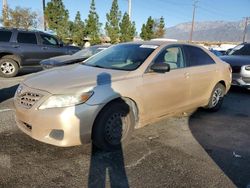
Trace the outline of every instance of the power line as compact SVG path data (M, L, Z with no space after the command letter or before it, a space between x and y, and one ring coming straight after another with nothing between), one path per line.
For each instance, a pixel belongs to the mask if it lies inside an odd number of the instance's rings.
M194 26L195 13L197 6L198 0L195 0L193 4L193 11L192 24L190 34L189 42L193 42L192 41L193 34Z

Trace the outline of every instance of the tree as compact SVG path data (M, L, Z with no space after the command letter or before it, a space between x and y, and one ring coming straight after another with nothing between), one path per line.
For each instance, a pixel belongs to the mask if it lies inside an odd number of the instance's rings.
M9 13L9 9L7 4L4 4L2 11L2 16L0 20L4 27L10 27Z
M131 22L128 14L126 12L123 16L122 20L120 24L120 42L125 42L132 41L136 33L135 22Z
M146 24L143 24L141 30L140 37L145 40L146 40L147 37Z
M85 19L86 30L85 28L86 33L86 36L90 38L90 42L92 45L101 43L100 36L100 31L101 23L99 21L99 17L97 13L96 14L95 2L96 1L92 0L90 7L90 10L88 15L88 19L86 21Z
M119 28L119 24L121 17L121 11L119 11L119 9L117 0L113 0L111 9L109 14L106 14L107 21L105 27L105 29L107 34L110 38L112 44L120 42L119 41L119 37L120 33Z
M143 24L141 31L140 36L143 40L149 40L153 38L154 36L154 21L151 16L148 19L146 24Z
M31 9L27 8L15 7L15 9L11 9L5 10L6 12L4 17L3 15L3 25L6 27L22 28L25 29L36 28L38 20L37 21L37 16L36 12L31 11ZM6 16L8 17L5 17Z
M81 19L81 16L79 11L77 11L77 15L76 13L75 19L73 23L72 32L72 39L73 43L74 43L80 46L83 46L84 44L85 33L84 28L84 23Z
M162 16L161 18L157 20L157 19L155 20L154 33L154 37L156 38L160 38L164 37L164 36L166 32L165 26L164 19Z
M51 0L51 1L47 3L47 5L45 9L45 18L49 28L50 29L55 32L59 38L60 39L64 41L68 38L70 34L69 31L69 14L67 9L65 9L65 7L62 1L63 0Z

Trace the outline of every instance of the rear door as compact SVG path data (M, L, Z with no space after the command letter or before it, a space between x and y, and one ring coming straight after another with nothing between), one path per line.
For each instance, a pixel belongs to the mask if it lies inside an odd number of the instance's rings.
M153 118L163 116L169 113L180 111L188 105L189 92L190 88L189 78L186 74L186 65L183 51L181 46L171 46L167 47L161 51L152 63L168 63L170 66L170 71L165 73L159 73L153 72L149 70L143 76L143 87L140 88L140 92L144 101L145 106L144 107L145 113L147 114L146 118Z
M16 38L16 44L13 44L13 47L17 49L17 51L19 51L22 57L22 65L29 66L40 65L38 64L41 59L41 50L38 44L36 33L27 32L23 31L18 31Z
M216 83L218 71L217 66L214 60L202 49L201 48L189 45L185 45L184 48L185 52L185 56L187 63L188 68L187 69L187 73L189 74L190 80L190 86L191 92L190 99L189 99L192 105L197 106L198 106L205 102L209 99L210 95L212 92L212 90Z

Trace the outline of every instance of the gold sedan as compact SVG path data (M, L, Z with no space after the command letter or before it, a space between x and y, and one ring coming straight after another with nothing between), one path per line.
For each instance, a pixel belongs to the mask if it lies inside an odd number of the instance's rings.
M194 108L203 107L215 112L221 107L224 95L228 92L231 84L231 70L230 66L202 47L183 43L169 43L158 41L136 42L119 44L111 47L93 56L82 63L41 72L31 76L21 83L15 94L16 121L19 128L34 139L51 144L64 147L88 143L92 141L98 147L105 150L116 150L129 140L134 128L139 128L170 115L187 111Z

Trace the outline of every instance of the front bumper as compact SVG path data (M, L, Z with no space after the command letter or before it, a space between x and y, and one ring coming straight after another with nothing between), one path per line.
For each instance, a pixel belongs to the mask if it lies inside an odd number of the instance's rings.
M95 119L97 115L103 106L104 105L93 105L83 104L75 106L62 108L56 108L40 110L38 108L39 104L40 106L41 101L36 102L31 108L24 108L24 105L19 103L17 95L15 97L14 103L15 105L16 115L15 117L17 125L22 131L31 137L42 142L58 146L65 147L79 145L89 143L91 142L91 136L92 128ZM42 97L41 100L45 100Z
M233 85L235 85L249 89L250 89L250 74L249 77L246 77L244 74L244 76L240 73L233 73L232 84Z

